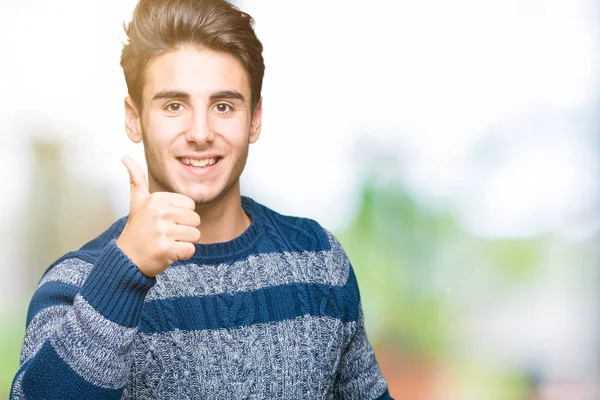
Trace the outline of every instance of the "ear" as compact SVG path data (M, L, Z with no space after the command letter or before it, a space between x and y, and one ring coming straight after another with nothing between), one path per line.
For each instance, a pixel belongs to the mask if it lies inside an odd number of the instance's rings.
M249 143L253 143L257 141L260 135L261 130L262 114L262 96L256 106L253 112L249 138Z
M140 143L143 137L142 132L142 127L140 115L136 106L131 97L127 96L125 99L125 108L126 118L125 122L126 132L130 140L136 143Z

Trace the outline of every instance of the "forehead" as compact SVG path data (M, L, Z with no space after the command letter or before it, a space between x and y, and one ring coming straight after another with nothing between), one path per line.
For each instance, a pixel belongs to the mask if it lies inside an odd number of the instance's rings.
M145 73L145 81L143 95L145 99L151 98L154 94L164 90L177 90L187 92L193 97L206 97L216 92L226 90L234 90L240 92L246 99L250 99L250 88L248 76L239 60L230 54L190 45L163 54L150 61Z

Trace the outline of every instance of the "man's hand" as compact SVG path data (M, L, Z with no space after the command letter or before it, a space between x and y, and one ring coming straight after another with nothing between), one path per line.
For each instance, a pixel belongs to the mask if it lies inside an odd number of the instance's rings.
M119 247L146 276L152 277L163 272L175 261L189 259L195 252L195 244L200 240L200 217L195 211L195 202L190 198L181 194L165 192L157 192L150 194L145 174L139 164L134 160L125 156L122 161L128 170L131 184L130 211L127 222L117 241Z

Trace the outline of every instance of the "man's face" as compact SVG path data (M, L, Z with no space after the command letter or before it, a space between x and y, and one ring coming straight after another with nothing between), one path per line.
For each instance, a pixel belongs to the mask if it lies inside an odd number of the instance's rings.
M207 204L229 195L239 195L239 179L247 159L249 144L256 141L260 133L261 113L262 107L260 101L253 114L251 108L251 92L247 74L239 61L231 55L202 48L188 46L161 55L151 61L146 71L141 116L130 99L126 99L127 129L129 137L135 142L143 140L148 169L149 186L152 192L161 191L181 193L191 198L198 204Z

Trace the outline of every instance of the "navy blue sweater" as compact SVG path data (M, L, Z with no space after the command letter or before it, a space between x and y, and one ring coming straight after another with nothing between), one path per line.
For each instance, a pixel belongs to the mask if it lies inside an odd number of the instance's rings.
M312 220L281 215L243 196L242 206L253 222L241 236L229 242L197 246L195 255L189 260L176 262L155 278L146 278L118 248L116 241L127 219L119 219L104 233L78 250L61 257L46 271L31 301L21 356L21 366L13 382L10 399L237 399L241 398L328 399L390 399L388 391L365 332L357 282L348 258L334 236Z

